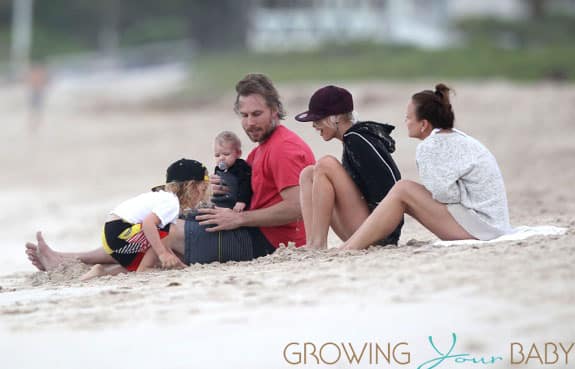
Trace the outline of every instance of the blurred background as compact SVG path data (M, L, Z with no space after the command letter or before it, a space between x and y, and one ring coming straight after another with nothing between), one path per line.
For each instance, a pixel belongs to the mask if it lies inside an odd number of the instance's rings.
M306 109L310 94L326 83L342 85L351 90L361 118L394 124L398 150L393 154L405 178L418 180L413 156L417 141L408 139L403 124L406 102L411 94L442 81L456 88L455 106L458 126L484 142L499 160L508 188L513 223L535 212L550 216L570 211L570 172L564 172L565 164L575 153L572 137L575 100L575 0L71 0L0 0L0 210L0 244L6 251L0 254L0 271L32 270L23 253L23 243L34 238L34 231L44 229L48 241L65 250L98 247L100 227L108 211L118 203L163 181L166 166L180 157L196 158L212 168L212 139L220 130L234 130L244 142L244 157L254 145L247 138L232 110L235 83L249 71L268 74L280 90L289 118L284 123L307 140L317 156L342 154L339 142L324 143L309 125L296 124L291 117ZM412 227L405 237L429 237L428 233ZM545 140L539 137L545 125ZM533 178L548 178L554 181L540 181Z
M336 342L367 342L379 338L410 342L414 336L434 355L424 338L429 334L462 334L457 351L491 354L502 353L506 342L573 342L574 303L575 155L575 0L0 0L0 342L0 360L5 368L72 367L117 367L128 353L133 367L189 367L206 356L199 368L251 359L250 367L278 367L282 340L311 340L320 336ZM328 82L351 90L360 119L393 123L397 150L393 154L403 178L419 181L414 157L418 140L408 138L404 120L410 95L443 81L456 90L453 102L457 127L481 141L496 157L505 181L512 225L552 225L569 227L568 235L509 243L487 248L420 249L435 237L407 216L398 249L343 258L290 253L244 265L207 266L183 272L103 279L83 288L69 276L46 283L24 255L24 246L41 229L48 243L61 252L101 248L101 231L108 212L121 202L163 182L167 165L183 157L200 160L213 172L213 139L222 129L238 133L246 156L252 147L232 109L235 83L250 71L268 74L280 92L288 117L283 124L307 141L317 158L327 154L341 157L340 141L324 142L310 124L297 124L292 116L307 109L310 94ZM330 247L341 243L330 233ZM166 350L156 356L158 340Z
M172 105L229 89L242 73L255 70L271 74L276 82L304 80L345 80L443 78L501 78L526 81L546 79L565 81L575 79L575 0L206 0L49 0L0 0L0 82L7 83L27 80L33 84L49 75L52 83L77 83L81 80L90 80L92 84L112 78L118 83L147 84L137 78L146 75L147 81L153 72L158 82L149 90L151 95L160 96L177 81L187 81L166 103Z

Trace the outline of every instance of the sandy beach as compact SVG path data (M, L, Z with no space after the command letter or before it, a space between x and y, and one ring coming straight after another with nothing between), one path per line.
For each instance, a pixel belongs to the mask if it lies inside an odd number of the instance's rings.
M430 335L444 354L454 343L452 333L458 338L451 354L469 354L468 358L502 358L491 365L445 359L437 368L491 367L564 368L575 366L575 345L568 354L558 349L556 363L552 355L542 358L546 342L567 348L575 339L575 194L571 188L575 180L575 85L547 83L517 84L501 81L445 81L457 91L453 103L458 128L482 141L496 156L506 183L512 225L553 225L567 228L567 234L491 244L442 247L432 245L436 237L408 217L398 247L373 248L356 253L285 248L268 257L242 263L195 265L180 271L161 271L105 277L84 283L77 279L88 267L75 264L50 273L36 272L24 255L24 242L33 240L36 230L42 230L49 244L60 251L89 250L99 246L101 227L108 211L119 202L162 182L167 164L184 156L212 165L212 138L223 129L235 131L242 138L245 156L252 147L232 110L233 91L209 104L172 112L108 104L111 96L79 95L76 101L53 94L43 122L36 134L29 133L22 90L0 87L0 120L2 127L0 201L3 211L0 215L0 360L3 368L198 368L379 367L430 368L422 364L439 355L429 343ZM404 178L416 180L415 149L418 142L408 138L404 122L405 108L411 93L434 86L431 82L401 82L342 83L353 93L360 119L394 123L397 152L393 154ZM306 108L308 98L319 84L278 85L290 118L283 123L307 140L317 157L342 154L339 142L325 143L309 125L296 123L292 116ZM393 345L404 342L390 362L364 359L351 365L340 347L343 343ZM526 365L514 343L521 343L525 360L535 344L542 360L531 356ZM297 355L307 341L307 355ZM341 242L331 234L330 247Z

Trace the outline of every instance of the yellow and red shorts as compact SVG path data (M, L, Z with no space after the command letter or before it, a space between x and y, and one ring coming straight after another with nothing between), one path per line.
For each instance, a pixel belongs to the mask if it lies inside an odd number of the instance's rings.
M136 271L146 252L151 246L142 229L142 224L132 224L120 219L111 221L105 223L102 238L102 243L105 251L129 271ZM157 230L161 239L165 237L169 234L169 223L166 227Z

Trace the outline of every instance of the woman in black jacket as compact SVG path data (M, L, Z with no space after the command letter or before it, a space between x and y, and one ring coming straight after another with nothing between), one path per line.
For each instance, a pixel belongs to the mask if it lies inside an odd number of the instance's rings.
M305 168L300 175L300 200L308 247L323 248L327 247L327 235L330 226L343 241L347 240L358 228L401 177L398 169L390 154L395 150L395 143L390 134L394 128L390 125L373 122L356 122L353 113L353 99L348 90L330 85L320 89L313 94L309 103L309 110L296 116L295 119L301 122L313 122L313 126L325 141L337 139L343 142L343 155L341 163L334 156L324 156L315 165ZM403 221L391 235L376 243L382 245L398 243Z

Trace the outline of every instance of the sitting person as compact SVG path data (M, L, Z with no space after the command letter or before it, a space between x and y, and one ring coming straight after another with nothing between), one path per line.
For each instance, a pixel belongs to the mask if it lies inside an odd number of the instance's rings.
M212 203L219 207L232 208L234 211L239 212L248 209L252 194L251 183L251 168L244 160L240 158L242 153L241 148L241 142L237 135L229 131L223 131L216 136L214 146L214 154L216 161L215 174L221 178L221 185L228 186L228 191L224 193L216 194L211 198Z
M437 84L435 91L425 90L413 95L407 107L406 122L409 136L422 140L416 150L416 160L420 177L423 184L405 180L399 181L354 234L342 245L342 249L362 249L368 247L378 240L391 234L401 221L404 214L410 215L442 240L463 240L467 239L490 240L510 232L507 199L502 175L494 157L479 141L454 128L454 115L449 97L450 89L443 84Z
M313 121L313 126L325 141L336 139L343 142L343 155L341 163L332 156L323 157L315 164L304 169L300 176L300 198L303 218L307 235L307 247L322 248L327 247L327 236L330 225L340 239L347 240L376 207L400 178L400 173L391 155L395 148L395 143L390 134L394 128L390 125L373 122L356 122L352 96L346 89L334 86L326 86L315 92L310 99L309 110L296 116L295 119L301 122ZM393 231L377 243L382 245L398 243L403 222L399 221Z
M254 259L254 243L248 230L244 228L225 232L208 233L195 219L198 205L205 199L209 181L206 168L197 161L182 159L168 167L166 185L156 186L149 192L123 202L112 211L104 227L103 247L91 251L66 253L53 250L45 241L41 233L37 232L37 244L26 243L26 253L32 264L42 271L53 270L67 261L76 260L94 267L81 279L85 280L104 275L112 275L128 271L140 271L156 266L156 254L160 259L160 266L166 268L180 268L190 264L233 261L245 261ZM153 232L149 222L164 227L159 230L159 239ZM182 241L184 228L187 232L186 243ZM174 252L183 259L184 264L175 256Z
M236 84L236 99L233 108L240 118L241 125L249 139L258 145L248 154L246 161L252 168L251 186L253 194L248 211L236 212L226 208L209 208L199 209L200 215L196 218L202 226L208 226L207 232L233 231L246 228L250 233L254 249L254 257L265 256L275 251L280 245L295 242L296 246L303 246L306 241L304 225L302 221L299 199L299 177L302 170L315 162L313 153L308 145L296 134L280 123L286 116L278 91L267 76L260 74L248 74ZM214 175L211 179L213 194L225 192L218 176ZM184 240L193 239L187 231Z
M119 265L110 265L105 267L100 264L96 264L91 271L81 278L85 280L98 276L116 274L129 271L141 271L158 265L164 268L180 268L186 266L162 240L167 237L171 226L185 209L194 208L205 195L207 188L207 175L206 168L200 163L194 160L181 159L168 166L165 185L156 187L151 191L125 201L111 211L105 224L102 237L102 244L104 251L114 259ZM25 246L31 251L38 246L33 244L29 243ZM42 235L38 233L38 243L43 242Z
M302 169L316 162L311 149L301 138L279 123L286 116L278 92L270 79L263 74L249 74L237 83L234 109L241 119L241 125L249 139L257 144L246 160L252 168L251 186L254 191L248 211L236 212L228 208L199 208L197 217L193 211L185 216L185 221L178 220L170 230L170 236L165 239L171 249L183 255L185 264L249 260L272 253L283 243L295 242L297 246L304 245L306 240L299 202L299 176ZM101 247L88 251L63 252L52 249L38 233L38 243L26 245L26 253L33 265L40 270L53 270L67 260L77 260L88 265L99 264L117 264L116 260L105 252ZM222 186L219 176L215 175L211 178L213 194L226 193L226 186Z

